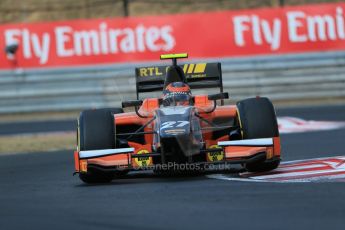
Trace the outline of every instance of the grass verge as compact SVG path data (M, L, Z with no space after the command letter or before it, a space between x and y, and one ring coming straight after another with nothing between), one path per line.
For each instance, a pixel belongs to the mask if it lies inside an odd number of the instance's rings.
M74 149L76 141L75 132L57 132L55 133L46 133L23 135L18 135L0 136L0 155L14 154L21 153L44 152L57 150Z

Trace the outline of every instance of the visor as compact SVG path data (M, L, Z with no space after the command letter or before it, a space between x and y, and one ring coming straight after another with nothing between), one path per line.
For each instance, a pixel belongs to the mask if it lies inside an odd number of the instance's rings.
M167 106L170 105L176 105L181 102L185 102L189 103L191 98L191 96L187 94L177 94L173 93L175 94L169 94L165 96L164 96L163 100L163 104Z

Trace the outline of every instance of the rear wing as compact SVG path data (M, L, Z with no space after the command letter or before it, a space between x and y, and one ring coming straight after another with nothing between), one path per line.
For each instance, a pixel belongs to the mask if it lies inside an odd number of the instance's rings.
M191 89L212 88L219 88L221 93L223 90L223 85L222 78L221 63L199 63L195 64L189 64L179 65L183 70L185 74L188 83ZM152 66L150 67L142 67L136 68L136 91L137 99L139 99L139 94L145 92L162 91L167 71L169 66Z

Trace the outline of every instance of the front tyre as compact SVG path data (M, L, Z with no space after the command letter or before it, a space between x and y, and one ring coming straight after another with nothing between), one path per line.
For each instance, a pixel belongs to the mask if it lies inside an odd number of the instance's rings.
M250 98L237 102L238 117L238 121L241 128L242 136L243 139L250 139L263 138L278 137L279 133L277 120L274 108L272 102L267 98ZM269 171L274 169L278 167L280 163L280 159L274 159L270 160L262 160L249 163L244 165L247 171L254 172L258 172Z
M86 150L108 149L112 149L116 147L115 142L114 117L113 114L121 113L124 111L120 108L108 109L104 109L86 110L81 113L78 122L78 141L79 151ZM114 176L114 173L109 173L97 170L91 170L86 173L80 173L79 177L83 182L88 183L106 183L111 182Z

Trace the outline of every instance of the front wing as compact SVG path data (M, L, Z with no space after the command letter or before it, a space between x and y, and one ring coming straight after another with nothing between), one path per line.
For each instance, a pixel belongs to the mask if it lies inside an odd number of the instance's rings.
M280 137L274 137L272 138L251 139L232 141L220 141L212 148L200 150L206 154L206 162L193 162L199 164L223 164L227 163L232 164L242 164L250 162L280 159ZM99 150L77 151L74 152L75 164L75 173L86 173L91 168L106 171L126 170L145 169L153 169L154 166L152 158L161 154L159 153L152 153L137 151L133 148L120 148L116 149L105 149Z

